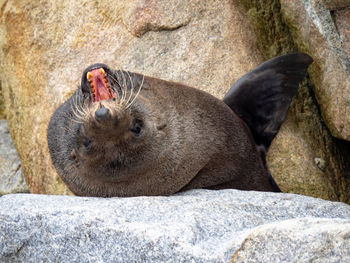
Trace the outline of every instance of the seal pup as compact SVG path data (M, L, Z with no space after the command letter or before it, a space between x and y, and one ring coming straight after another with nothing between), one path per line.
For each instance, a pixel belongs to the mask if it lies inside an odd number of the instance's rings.
M232 188L244 190L280 191L267 170L264 154L285 117L290 101L312 60L307 54L297 53L275 58L266 62L240 79L231 89L222 101L203 91L180 84L121 70L112 71L109 67L103 64L94 64L83 71L81 84L72 96L55 111L48 126L47 137L52 162L60 176L74 194L82 196L98 196L102 197L152 195L168 195L184 190L199 188L215 189Z

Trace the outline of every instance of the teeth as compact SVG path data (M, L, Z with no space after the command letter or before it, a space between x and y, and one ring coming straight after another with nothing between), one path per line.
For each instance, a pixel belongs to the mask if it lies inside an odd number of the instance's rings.
M91 72L88 72L87 75L86 75L88 80L91 81L92 81L92 78L93 76Z
M108 83L106 76L106 74L103 68L100 68L99 71L103 76L103 80L106 86L109 91L109 93L111 93Z

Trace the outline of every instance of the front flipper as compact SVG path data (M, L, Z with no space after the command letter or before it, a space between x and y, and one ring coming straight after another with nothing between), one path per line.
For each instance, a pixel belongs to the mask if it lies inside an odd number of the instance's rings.
M300 83L306 75L307 68L313 61L311 57L303 53L294 53L273 58L263 63L253 70L246 74L236 82L222 100L249 126L257 146L263 147L266 152L285 118L293 96L296 92Z

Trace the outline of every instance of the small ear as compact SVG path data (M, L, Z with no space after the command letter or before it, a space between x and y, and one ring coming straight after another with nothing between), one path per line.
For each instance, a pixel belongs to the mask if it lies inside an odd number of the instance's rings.
M293 96L296 92L300 83L306 75L307 68L313 61L311 57L303 53L294 53L273 58L263 63L253 70L246 74L235 83L222 100L249 126L257 146L263 146L267 150L285 118Z

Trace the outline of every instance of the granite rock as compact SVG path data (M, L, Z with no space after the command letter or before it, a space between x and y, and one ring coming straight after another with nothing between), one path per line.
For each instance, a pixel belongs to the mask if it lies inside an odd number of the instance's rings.
M295 1L281 0L281 11L288 23L291 32L295 41L300 49L305 50L313 57L314 61L309 70L311 81L313 82L315 93L324 121L334 137L350 141L350 60L342 46L342 42L335 25L329 10L326 9L320 1L314 0L299 0Z
M350 128L350 59L347 52L348 43L344 42L339 32L345 37L346 27L337 27L331 14L319 0L307 0L289 1L281 0L281 11L297 48L311 55L315 61L309 68L310 79L307 84L307 88L298 93L299 98L294 107L293 131L298 130L290 136L300 142L298 147L302 147L305 158L295 152L295 146L290 147L289 155L293 161L289 163L287 159L283 160L284 165L280 165L277 160L274 165L284 172L283 176L289 178L292 173L295 181L299 181L299 190L293 185L293 192L313 195L321 189L323 193L319 196L334 200L339 200L349 203L350 199L349 191L350 183L349 177L350 173L350 146L349 142ZM324 164L321 170L315 160L322 160ZM339 20L338 15L338 26L348 18L343 17ZM304 182L308 183L308 187L303 186ZM318 183L313 183L316 176ZM273 156L278 156L277 150ZM308 167L307 172L304 167Z
M324 250L327 243L327 257L317 262L332 262L327 260L343 256L346 260L350 255L349 244L350 206L343 203L332 202L298 195L230 190L213 191L205 190L194 190L168 197L96 198L18 194L0 197L0 262L7 262L224 262L228 262L234 254L237 259L259 258L259 253L264 260L258 262L293 262L295 255L291 254L292 249L303 255L300 259L308 259L311 253ZM265 244L271 251L279 253L280 257L269 256L268 251L253 251L251 246L262 248ZM288 243L273 247L273 241L278 239L287 240ZM262 241L252 245L254 239ZM317 237L319 243L312 243ZM345 228L339 229L341 223ZM310 262L305 260L297 262ZM284 250L289 243L289 248Z
M288 117L270 148L268 162L271 172L283 191L306 194L332 200L340 200L350 203L350 195L348 190L350 185L349 144L331 136L318 111L319 106L332 135L346 140L349 133L349 71L344 41L340 41L330 13L319 0L300 0L292 1L266 0L214 1L187 0L182 2L160 0L102 1L79 0L70 2L49 0L31 1L0 0L0 83L7 110L7 117L15 145L22 160L23 170L32 193L70 193L57 175L51 164L46 143L46 130L49 119L55 108L68 98L79 83L81 71L88 65L97 62L104 62L113 68L119 67L168 80L179 82L205 90L220 98L239 77L263 61L264 53L260 47L268 49L268 57L297 50L309 53L315 60L310 72L320 106L314 101L310 83L308 92L299 92L297 102L292 105L299 116ZM346 20L336 13L335 18L341 39L346 40ZM245 13L240 6L252 2L255 6ZM252 24L248 18L250 14L256 18L257 13L264 14ZM290 48L289 43L294 41L297 45ZM277 47L271 42L275 40L280 43ZM261 30L257 35L254 24Z
M267 224L257 228L249 234L240 247L234 254L232 261L236 263L243 262L273 262L290 262L323 262L327 263L350 262L350 242L349 238L350 230L350 220L329 219L303 218L301 219L293 219L275 223Z
M12 141L8 128L6 120L2 119L4 120L0 120L0 196L11 193L24 193L29 191L24 178L21 168L21 162Z
M345 8L350 7L350 0L318 0L321 1L326 8L330 10L334 10L341 9Z
M283 192L290 192L350 203L350 195L349 191L350 183L350 142L335 138L331 133L322 116L321 107L327 110L327 106L319 105L315 95L315 90L321 89L307 77L303 82L294 98L285 121L271 145L267 155L267 161L270 172L279 185ZM254 26L260 48L267 59L282 54L298 51L303 51L314 57L316 61L309 68L309 73L316 77L320 77L313 70L318 69L320 62L322 68L327 69L335 68L332 64L323 64L318 59L319 55L314 55L307 42L308 37L312 40L315 46L320 45L313 38L319 36L320 32L314 28L318 21L311 19L307 11L320 10L324 13L318 13L320 17L330 25L325 33L329 39L335 38L328 43L324 40L320 42L329 49L339 38L328 10L321 6L317 5L317 1L308 1L298 0L294 1L266 0L241 0L240 2L245 13ZM332 79L336 82L331 86L324 82L322 88L333 94L340 98L323 97L325 101L332 102L335 107L338 100L347 105L346 88L347 82L342 82L341 78L347 80L347 71L339 70L340 78L325 74L323 79ZM345 10L335 11L335 18L342 22L342 27L337 26L338 30L346 33L347 28L346 17L336 16L337 12L345 12ZM335 118L347 122L348 118L344 116L344 112L334 112ZM344 53L348 42L345 36L342 45ZM315 31L314 35L309 32L304 30L311 27ZM346 56L340 56L344 65L346 65ZM341 63L333 56L337 66ZM338 111L345 110L339 106Z
M5 106L4 99L2 93L1 80L0 83L0 119L5 119L6 117L5 110Z
M349 8L344 9L335 11L333 16L334 18L334 22L340 37L341 41L341 45L342 49L346 52L347 57L350 58L350 8Z

